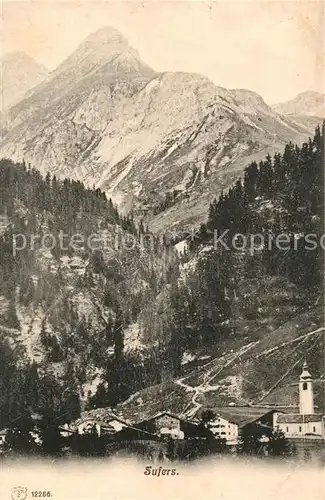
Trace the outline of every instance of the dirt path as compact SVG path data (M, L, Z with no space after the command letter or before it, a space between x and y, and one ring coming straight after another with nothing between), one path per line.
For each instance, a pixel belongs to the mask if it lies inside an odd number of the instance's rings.
M183 412L190 416L194 416L202 406L197 400L198 397L206 392L213 390L210 385L211 381L217 377L224 370L237 361L259 343L259 340L242 347L239 352L235 353L220 367L215 372L215 367L209 368L203 377L203 383L197 386L193 386L183 382L194 374L199 374L205 367L210 366L220 361L220 358L215 358L196 370L192 370L189 374L175 381L176 384L184 388L188 392L192 392L193 394L190 401ZM317 335L317 339L321 332L325 331L325 327L320 327L315 330L304 334L287 342L285 342L271 349L266 349L255 357L257 359L272 354L280 349L284 348L291 344L298 343L295 350L309 337ZM268 391L268 394L277 387L279 382L287 375L287 371L284 376L280 377L279 381ZM265 394L262 399L266 398Z

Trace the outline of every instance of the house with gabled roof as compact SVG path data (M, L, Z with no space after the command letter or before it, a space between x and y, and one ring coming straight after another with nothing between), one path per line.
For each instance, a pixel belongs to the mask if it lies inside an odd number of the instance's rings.
M86 413L88 414L82 416L70 425L69 428L78 432L78 434L84 434L95 431L99 437L104 434L113 434L121 430L128 425L126 422L110 412L106 412L93 410Z
M206 424L216 438L226 439L227 444L232 445L237 444L240 432L244 427L250 427L255 434L259 434L261 438L265 436L266 437L272 434L274 422L274 415L278 412L274 408L246 406L237 407L233 406L209 408L214 415L207 424ZM195 418L200 419L203 413L206 409L200 409Z
M0 447L4 445L6 441L7 436L9 431L10 430L6 428L1 430L0 431Z
M169 437L173 439L205 438L213 438L211 431L204 426L184 419L175 414L165 411L153 416L134 425L134 427L145 431L153 435L161 437Z

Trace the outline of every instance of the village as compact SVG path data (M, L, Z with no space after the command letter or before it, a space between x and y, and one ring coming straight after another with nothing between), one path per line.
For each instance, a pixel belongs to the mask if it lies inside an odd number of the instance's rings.
M299 387L299 406L221 406L217 408L201 408L189 419L166 410L139 421L121 418L110 409L101 408L87 412L74 422L64 424L57 429L66 449L71 449L83 455L112 454L136 454L151 460L163 460L195 458L216 453L225 453L238 454L239 449L246 454L267 455L275 450L275 455L319 455L323 456L325 448L325 415L314 408L313 378L305 361L298 383ZM0 449L5 447L8 429L0 431Z
M125 419L117 415L110 409L101 408L86 412L76 421L59 426L58 431L66 449L76 450L82 455L111 454L137 454L152 460L161 460L195 458L216 453L225 453L238 454L239 449L247 454L267 455L273 451L278 455L291 454L304 456L317 454L323 456L325 448L325 415L314 408L313 378L305 361L298 383L299 387L299 406L222 406L214 408L201 408L190 418L175 414L166 409L139 421L133 421L129 418ZM0 448L5 448L8 429L0 431Z

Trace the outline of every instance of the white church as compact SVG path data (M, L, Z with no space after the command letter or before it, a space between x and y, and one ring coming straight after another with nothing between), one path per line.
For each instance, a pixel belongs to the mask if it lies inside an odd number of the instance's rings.
M315 413L314 408L313 380L308 368L306 361L305 361L299 381L299 413L293 414L285 414L277 413L274 417L274 427L278 428L283 431L286 437L291 438L297 438L307 436L312 436L325 439L325 416L320 413Z

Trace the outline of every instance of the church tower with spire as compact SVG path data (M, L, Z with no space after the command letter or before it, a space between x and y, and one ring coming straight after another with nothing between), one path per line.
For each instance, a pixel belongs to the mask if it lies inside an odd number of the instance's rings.
M314 403L313 386L313 382L312 377L308 369L308 366L306 360L303 365L303 370L300 376L299 383L299 408L300 414L305 415L310 415L314 414Z
M307 362L305 360L299 380L299 413L280 413L275 417L274 426L282 431L286 437L293 438L300 438L304 436L313 436L313 439L321 439L324 446L325 434L325 415L322 413L315 413L314 405L313 380L308 368Z

